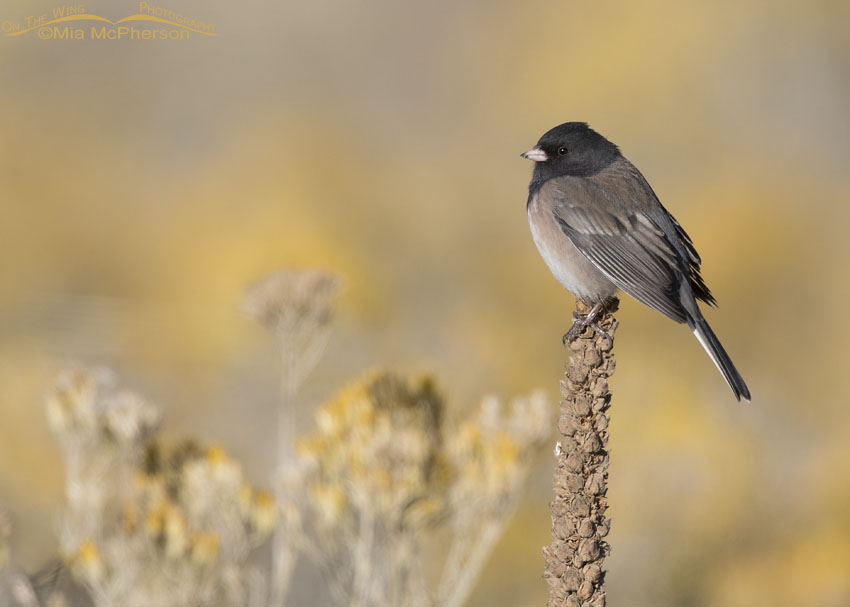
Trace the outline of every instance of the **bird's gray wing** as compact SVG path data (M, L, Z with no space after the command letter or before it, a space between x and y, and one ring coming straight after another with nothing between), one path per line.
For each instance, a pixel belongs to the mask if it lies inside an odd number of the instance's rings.
M680 298L680 287L688 274L667 235L644 210L626 211L612 201L610 194L599 186L585 179L559 180L549 192L554 199L553 212L560 227L585 257L590 261L620 289L645 304L678 322L685 322L689 319Z

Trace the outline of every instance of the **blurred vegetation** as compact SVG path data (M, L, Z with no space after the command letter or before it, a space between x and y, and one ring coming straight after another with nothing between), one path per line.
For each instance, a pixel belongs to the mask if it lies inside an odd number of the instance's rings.
M188 439L165 452L158 435L162 410L132 391L116 389L114 376L108 370L71 367L58 376L46 399L46 419L61 447L65 479L65 503L60 513L57 556L36 573L26 573L10 554L11 521L0 509L0 604L4 607L64 607L71 605L158 607L326 604L367 607L459 607L465 604L488 556L516 510L536 452L551 433L551 405L541 393L515 400L506 408L494 397L486 398L477 413L459 425L443 428L444 404L431 378L410 382L393 373L373 372L352 384L316 413L317 431L299 440L297 460L284 450L269 480L276 494L250 486L239 464L220 447L203 447ZM263 284L277 286L274 301L321 305L321 297L294 299L292 286L329 282L327 275L278 272ZM324 583L301 588L302 598L290 594L299 555L310 556ZM279 317L314 316L313 312L277 306ZM312 350L303 344L295 353L300 359ZM443 551L440 530L452 537ZM272 536L266 556L258 549ZM279 411L283 420L291 421L285 406Z
M0 276L0 498L14 520L13 554L31 570L56 551L51 529L62 500L63 478L40 404L45 387L68 359L108 364L154 401L167 403L168 431L224 444L252 481L264 478L275 463L264 447L275 439L278 380L273 347L258 328L237 314L243 285L279 266L323 266L343 277L345 285L326 361L302 388L300 420L347 378L390 360L397 369L433 371L458 408L486 392L510 395L545 385L554 398L565 355L558 339L570 321L571 300L539 260L526 226L524 202L531 167L517 156L551 125L583 119L618 143L693 237L704 260L704 274L721 305L709 318L753 390L752 406L737 405L688 331L626 299L621 306L611 439L609 596L612 604L775 605L850 603L850 381L844 371L850 352L850 329L841 321L850 289L846 276L850 137L850 46L846 34L850 5L834 0L765 2L513 2L209 3L186 0L180 10L216 24L220 37L163 45L78 43L0 36ZM486 568L471 604L541 604L545 596L539 548L548 542L549 461L544 460L517 517ZM52 8L41 0L25 5L2 3L0 20ZM98 0L86 8L118 18L134 6Z
M94 605L180 606L216 604L217 596L230 605L247 604L251 581L247 561L252 549L260 545L275 527L276 511L273 498L266 491L253 488L243 477L242 469L219 447L203 447L186 440L166 454L153 438L160 423L161 411L133 392L116 390L109 372L76 368L61 373L47 397L47 419L64 453L66 505L62 510L58 552L74 579L85 588ZM68 579L60 574L57 583L45 589L32 584L38 596L67 596Z

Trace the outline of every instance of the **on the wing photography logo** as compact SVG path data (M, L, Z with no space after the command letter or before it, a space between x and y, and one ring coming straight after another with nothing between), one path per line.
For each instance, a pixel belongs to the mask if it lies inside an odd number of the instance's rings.
M197 36L217 36L215 24L194 18L162 6L155 5L141 0L136 13L114 20L89 12L84 4L65 4L54 7L49 11L28 15L18 20L3 18L0 22L0 32L7 37L22 37L34 35L43 40L97 40L110 41L117 40L150 41L185 40Z

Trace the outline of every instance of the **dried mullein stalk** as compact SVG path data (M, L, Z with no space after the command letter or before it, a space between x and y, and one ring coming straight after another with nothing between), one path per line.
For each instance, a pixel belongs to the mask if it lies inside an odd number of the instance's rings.
M552 519L552 543L543 550L546 566L545 574L550 590L548 607L605 607L603 560L611 548L605 540L611 521L605 516L609 455L607 451L610 396L607 383L615 368L611 339L588 327L569 346L573 353L561 384L562 400L558 427L562 436L556 448L557 464L554 480L555 498L550 504ZM616 302L598 323L598 327L612 337L618 325L611 313L616 310ZM588 309L582 302L577 302L579 313L587 313Z

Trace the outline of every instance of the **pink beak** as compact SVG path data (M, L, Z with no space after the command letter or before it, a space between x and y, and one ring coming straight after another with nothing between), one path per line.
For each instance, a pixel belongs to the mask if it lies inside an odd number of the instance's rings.
M548 160L548 156L544 150L539 147L535 147L530 150L520 155L527 159L537 162L544 162Z

